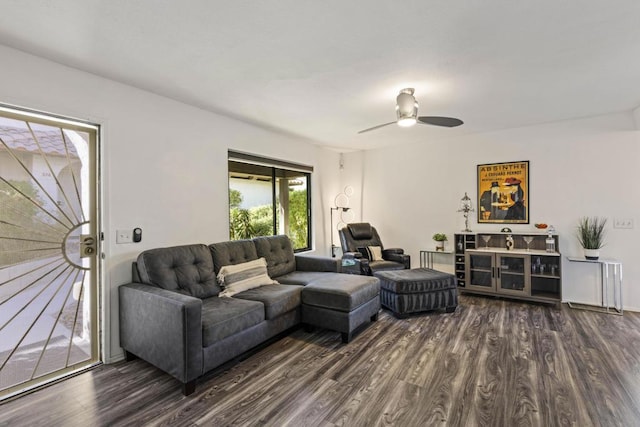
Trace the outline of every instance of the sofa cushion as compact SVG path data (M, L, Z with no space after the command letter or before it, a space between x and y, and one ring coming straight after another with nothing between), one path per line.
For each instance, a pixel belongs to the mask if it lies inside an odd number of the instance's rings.
M314 281L325 276L327 272L301 271L295 271L278 277L278 282L282 284L293 285L300 285L305 286Z
M220 295L229 297L241 292L265 285L277 284L278 282L270 278L267 273L266 262L264 258L259 259L239 264L223 266L220 270L217 276L218 282L223 289Z
M263 286L242 292L235 295L234 298L258 301L264 304L265 316L268 320L273 319L283 314L295 309L301 305L301 295L302 286L285 285L275 284L276 285Z
M217 274L222 266L233 265L250 261L255 260L259 258L256 252L255 244L250 240L238 240L236 241L228 241L216 243L209 245L210 252L213 258L214 269Z
M263 304L257 301L252 301L241 299L222 297L214 297L203 300L202 306L202 338L204 347L209 346L221 340L260 323L265 320L264 308Z
M380 289L379 279L375 277L335 273L324 273L324 277L318 279L303 288L302 293L302 304L345 312L350 312L371 300L379 297Z
M258 237L253 239L256 249L258 257L263 257L266 259L269 276L277 280L279 276L295 271L296 264L293 250L291 242L287 236L282 235L272 236Z
M218 295L221 290L217 282L214 272L213 263L210 252L206 245L200 244L188 245L153 249L142 252L137 259L137 268L141 282L200 298L206 298Z

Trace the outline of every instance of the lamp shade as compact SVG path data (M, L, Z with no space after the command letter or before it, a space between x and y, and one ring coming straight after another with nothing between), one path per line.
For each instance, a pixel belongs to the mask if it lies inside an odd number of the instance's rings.
M464 196L460 201L460 207L458 211L461 212L468 212L473 211L473 207L471 199L468 196L466 192L465 192Z
M417 121L418 103L413 94L415 89L409 88L401 90L397 97L396 109L397 119L397 125L404 127L408 127L414 125Z

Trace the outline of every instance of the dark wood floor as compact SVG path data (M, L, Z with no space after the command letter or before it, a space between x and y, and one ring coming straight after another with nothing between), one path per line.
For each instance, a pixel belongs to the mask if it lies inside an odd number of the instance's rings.
M178 382L141 360L104 366L0 406L0 425L24 426L165 425L373 426L378 425L417 426L617 426L640 426L640 313L625 313L624 317L555 307L463 295L455 314L433 313L397 320L384 311L379 320L356 336L350 344L341 344L339 334L326 331L307 333L300 329L225 370L200 382L194 395L183 397Z

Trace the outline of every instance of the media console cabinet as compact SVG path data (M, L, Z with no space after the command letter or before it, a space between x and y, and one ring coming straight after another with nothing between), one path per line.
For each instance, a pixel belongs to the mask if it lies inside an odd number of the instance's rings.
M455 234L455 271L458 281L460 292L500 296L542 302L559 304L562 299L561 255L557 250L553 252L546 252L546 233L500 233ZM508 235L512 236L514 244L511 250L506 250L506 240ZM555 248L558 248L558 236L554 234ZM524 237L532 237L528 246Z

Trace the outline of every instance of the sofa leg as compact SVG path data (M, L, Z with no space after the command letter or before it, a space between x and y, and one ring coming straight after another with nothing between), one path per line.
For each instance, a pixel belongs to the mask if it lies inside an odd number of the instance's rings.
M314 330L314 326L306 323L303 325L304 331L308 333L312 333Z
M138 359L139 358L135 355L125 350L125 361L128 362Z
M446 307L445 312L447 313L451 313L455 312L457 306L452 306L454 307Z
M376 313L372 316L371 316L370 320L373 322L377 321L379 317L379 315L380 314Z
M194 393L196 388L196 381L195 379L193 380L182 384L182 391L184 396L188 396Z
M341 335L342 342L346 344L349 343L352 337L352 333L346 333L342 332Z

